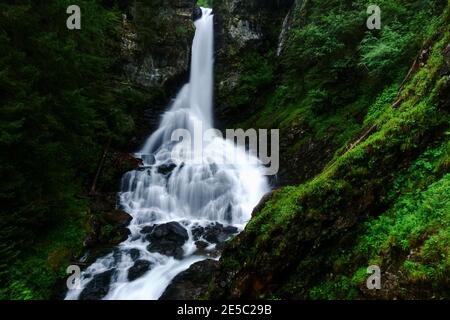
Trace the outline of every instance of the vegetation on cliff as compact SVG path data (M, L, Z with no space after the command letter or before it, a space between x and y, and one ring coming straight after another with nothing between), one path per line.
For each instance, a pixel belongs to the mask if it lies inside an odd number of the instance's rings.
M117 192L122 172L131 166L118 150L126 151L147 103L162 94L145 90L128 79L123 72L123 13L129 9L131 1L78 1L77 5L81 8L81 30L68 30L66 26L67 8L73 2L62 0L49 1L8 1L0 3L0 45L2 52L0 59L0 146L3 151L0 156L2 182L0 188L2 207L0 219L0 299L40 299L55 296L55 285L67 276L65 270L83 253L84 241L93 228L92 221L96 221L100 239L121 237L121 233L105 220L92 206L96 199L87 197L97 171L99 161L106 150L117 150L108 153L103 162L108 169L103 171L95 189L100 192ZM157 40L149 37L147 44Z
M292 158L300 164L288 171L295 184L275 190L255 212L244 233L237 237L225 251L221 261L221 271L216 276L210 290L210 297L330 299L377 298L449 298L448 256L449 212L449 166L450 160L448 98L450 57L449 4L442 1L405 1L401 3L388 0L378 3L383 9L383 28L379 31L365 30L366 1L358 1L344 4L340 1L300 1L294 9L291 28L279 64L271 65L278 77L272 92L247 123L261 127L280 127L288 137L284 149L284 165ZM308 177L302 174L309 161L314 161L314 152L304 158L302 145L314 141L319 151L329 153ZM377 264L382 270L383 289L371 291L366 288L367 268ZM260 57L270 63L269 55ZM240 77L244 82L247 76L245 72ZM267 69L261 62L260 68Z
M446 0L377 0L382 10L382 30L367 30L366 23L368 1L316 0L245 0L198 0L197 5L214 7L217 31L216 102L220 125L249 128L280 128L281 166L276 189L257 207L245 231L227 245L208 290L208 298L333 299L381 299L450 298L450 131L450 3ZM58 296L57 287L66 277L66 267L75 262L89 245L104 247L124 239L123 226L130 217L114 211L115 194L121 174L137 163L123 152L138 143L136 135L143 135L144 109L150 105L150 118L159 120L155 108L165 105L186 73L192 32L190 0L167 1L79 0L77 4L82 8L82 31L71 31L66 28L66 8L73 3L65 0L41 1L24 0L0 3L0 146L1 198L0 227L0 299L43 299ZM382 290L367 290L367 266L378 265L382 272Z

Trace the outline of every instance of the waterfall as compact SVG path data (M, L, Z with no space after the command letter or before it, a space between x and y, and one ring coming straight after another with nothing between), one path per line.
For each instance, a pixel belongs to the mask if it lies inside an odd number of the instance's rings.
M261 198L269 189L261 164L242 148L218 135L210 135L208 139L203 138L204 133L213 127L213 17L211 9L202 8L202 17L195 22L196 31L192 47L191 73L189 83L182 88L168 110L163 116L159 127L148 139L136 156L143 159L143 165L137 170L126 173L122 180L122 187L119 195L121 208L130 214L133 218L129 226L130 236L109 254L98 259L81 274L81 286L68 291L66 299L92 298L87 292L97 285L102 287L95 292L103 299L158 299L176 275L185 270L194 263L209 258L218 259L217 245L243 229L251 216L251 212ZM201 136L201 150L192 150L192 141L174 141L172 135L178 129L183 129L192 134ZM174 154L181 155L182 161L174 161Z

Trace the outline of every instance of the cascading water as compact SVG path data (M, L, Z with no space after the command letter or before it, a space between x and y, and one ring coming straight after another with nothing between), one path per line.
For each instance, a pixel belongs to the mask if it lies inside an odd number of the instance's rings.
M136 155L143 160L143 165L137 170L126 173L122 181L122 191L119 195L121 208L133 217L129 227L130 234L127 240L119 245L112 253L99 259L81 274L81 288L69 290L65 299L91 298L84 290L96 282L108 282L107 290L102 295L102 299L158 299L176 275L185 270L193 263L209 258L219 258L214 254L217 243L242 230L249 219L252 210L269 188L260 162L242 148L218 135L202 141L201 152L191 151L191 143L173 141L172 134L178 129L184 129L193 135L202 134L212 127L213 75L213 17L211 9L202 8L202 17L195 22L196 31L193 43L190 82L183 87L169 109L164 115L159 128L150 136L142 149ZM173 154L184 155L182 162L173 160Z

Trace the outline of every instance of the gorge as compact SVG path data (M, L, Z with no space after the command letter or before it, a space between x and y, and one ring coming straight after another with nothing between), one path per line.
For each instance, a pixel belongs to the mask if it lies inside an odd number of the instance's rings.
M68 0L48 1L15 1L0 4L0 147L7 152L0 153L0 200L0 299L250 299L293 300L449 299L450 155L450 3L446 0L377 0L381 13L381 30L367 28L368 6L374 3L363 0L346 1L338 0L78 0L82 15L82 30L66 29ZM247 155L246 149L222 138L227 130L279 132L279 170L275 176L264 177L265 159ZM217 127L222 134L209 134L200 153L173 131L180 129L189 134L202 133ZM81 288L67 290L67 267L81 268ZM379 267L382 289L372 290L367 285L369 266ZM234 153L240 161L222 161Z

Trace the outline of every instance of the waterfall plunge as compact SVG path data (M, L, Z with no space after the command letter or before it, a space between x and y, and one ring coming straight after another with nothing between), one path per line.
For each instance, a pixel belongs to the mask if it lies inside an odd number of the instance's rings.
M169 109L163 116L160 126L148 139L142 149L135 154L144 160L144 165L138 170L125 173L122 182L122 190L119 195L121 208L133 217L129 227L131 233L127 240L119 245L110 255L100 258L83 272L81 278L81 288L69 290L65 299L78 299L83 290L95 276L110 270L112 274L109 289L104 299L158 299L176 275L185 270L192 264L209 257L197 250L193 235L193 228L219 222L227 226L231 225L242 230L250 218L251 212L261 198L269 189L263 170L259 162L239 147L219 136L213 137L203 142L202 153L190 152L191 145L170 140L175 129L185 129L194 135L198 133L198 127L202 128L200 134L212 127L213 83L213 17L211 9L202 9L203 16L195 22L196 31L193 43L190 82L183 87ZM143 228L159 225L173 221L178 222L187 230L189 238L183 245L183 254L181 259L146 250L149 242L142 233ZM134 262L131 253L139 252L139 259L150 262L152 266L145 274L133 281L128 280L127 275ZM171 157L174 150L181 154L190 155L183 163L175 165Z

